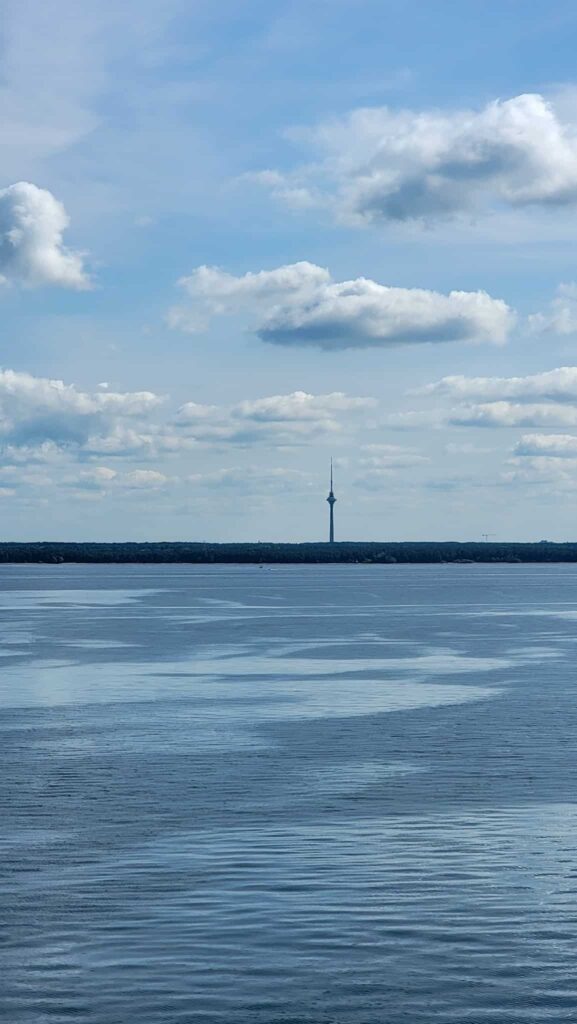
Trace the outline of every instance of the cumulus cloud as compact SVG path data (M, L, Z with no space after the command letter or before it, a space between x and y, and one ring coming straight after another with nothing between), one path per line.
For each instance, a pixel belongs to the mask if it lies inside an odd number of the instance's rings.
M428 458L420 454L413 449L391 444L370 444L361 446L361 454L357 461L359 465L369 472L380 472L411 468L429 462Z
M100 387L84 391L72 384L9 370L0 370L0 489L13 492L20 501L40 500L45 493L53 500L100 501L107 495L124 502L138 501L138 494L157 494L195 484L200 490L200 500L208 500L208 490L221 488L262 495L310 487L309 476L298 469L234 465L223 468L206 467L207 448L215 452L260 446L273 449L310 444L313 440L337 437L347 439L360 426L373 424L376 400L337 392L316 395L304 391L246 399L228 407L188 402L176 413L163 411L161 397L149 391L118 392ZM366 460L399 464L414 459L413 453L381 449L366 450ZM198 471L191 476L190 451L198 452ZM168 455L179 456L174 473L166 470Z
M87 466L70 458L65 461L55 462L43 468L33 464L29 465L14 463L0 466L0 487L8 487L15 495L24 496L31 491L37 495L39 490L56 492L61 490L73 498L99 498L109 495L125 496L133 492L145 491L149 493L160 491L170 484L178 482L178 477L170 477L159 471L150 469L117 469L104 465Z
M547 456L559 458L577 459L577 437L573 435L561 434L528 434L522 436L513 449L514 455L518 457L534 457Z
M276 170L265 170L243 175L244 179L252 181L269 189L275 197L280 200L287 206L297 210L306 210L323 203L322 195L308 185L300 184L291 181L290 177L284 175Z
M9 370L0 370L0 485L25 498L29 489L61 490L78 500L99 500L105 495L123 496L127 500L130 492L160 492L170 485L196 482L205 487L244 487L247 493L307 486L308 477L297 471L277 469L264 473L256 467L241 470L239 466L191 477L187 457L191 451L220 450L261 446L273 448L310 444L312 439L345 436L373 415L376 404L373 398L352 396L339 392L317 395L301 392L248 399L231 406L211 406L188 402L175 414L161 415L162 398L152 392L120 392L99 388L86 392L71 384ZM176 474L166 475L166 456L180 456Z
M348 396L340 391L320 396L300 391L289 394L244 401L229 407L199 407L203 410L200 415L197 403L187 403L179 409L174 423L197 442L248 445L258 443L281 445L305 443L315 436L337 433L341 430L341 421L372 410L377 404L373 398Z
M459 405L389 414L385 421L387 425L399 428L436 427L451 425L470 427L572 427L577 426L577 367L565 366L541 373L519 377L468 377L461 375L447 376L416 390L410 394L461 400Z
M510 468L504 471L501 478L505 483L514 484L547 485L553 494L556 490L562 491L568 489L573 490L577 484L577 460L572 460L565 457L543 456L511 458L508 464Z
M473 427L534 427L577 426L577 408L559 404L525 404L502 401L461 407L451 410L445 420L452 425Z
M313 300L318 290L330 283L330 275L327 270L306 261L280 267L269 271L249 272L241 276L232 275L217 267L201 266L195 269L191 275L180 279L177 283L193 301L192 307L175 307L169 311L168 320L170 326L192 333L204 330L211 316L239 313L244 310L251 312L264 311L283 302L298 301L305 302Z
M219 407L214 405L204 405L191 401L182 406L179 411L177 417L177 421L181 424L195 424L204 422L214 418L219 412Z
M273 344L316 347L327 350L450 341L504 343L516 317L503 300L493 298L483 291L471 292L455 291L445 294L427 290L389 287L365 278L335 283L327 270L306 261L265 271L235 277L217 268L201 267L179 282L191 301L189 306L175 308L168 313L170 326L193 332L204 329L212 316L248 313L252 320L252 328L260 339Z
M168 478L163 474L154 470L134 470L125 474L122 479L125 486L132 489L157 489L164 486L168 482Z
M309 474L296 470L274 467L267 470L259 466L250 465L245 467L232 467L222 468L211 472L194 474L188 477L188 482L211 489L228 489L250 494L296 490L300 490L310 485L311 481Z
M513 400L519 402L543 401L577 403L577 366L564 366L546 372L520 377L484 377L448 376L417 390L413 394L432 395L440 395L458 399L497 400Z
M167 476L155 470L134 470L126 472L121 472L106 466L99 466L83 470L78 473L65 476L63 482L65 486L77 490L95 491L102 494L113 491L140 490L157 490L164 487L170 480Z
M89 436L82 446L82 453L92 457L101 457L124 458L132 456L140 460L183 452L194 448L196 443L193 438L186 437L172 428L154 424L147 424L143 427L136 429L125 424L117 424L104 434Z
M407 431L425 428L438 429L446 425L447 419L446 413L442 410L437 409L433 410L415 410L396 412L386 414L382 419L383 425L396 430Z
M185 453L199 445L290 445L307 443L311 438L340 433L344 426L370 414L377 404L374 398L350 396L340 392L316 395L301 391L242 401L232 406L203 405L193 401L184 404L172 417L172 422L155 422L164 399L152 392L117 392L99 389L93 392L84 392L71 384L10 370L0 370L0 444L4 456L12 461L41 462L55 461L62 452L75 452L85 460L134 458L138 461Z
M103 491L107 490L118 477L117 472L109 467L100 466L88 470L84 470L77 474L73 475L68 475L63 479L64 486L85 490Z
M48 191L27 182L19 182L0 190L0 280L29 287L52 285L74 289L85 289L90 287L90 281L84 269L82 254L66 248L63 243L63 235L70 221L63 205Z
M577 426L577 409L558 403L544 403L528 404L503 401L454 406L448 409L416 410L388 414L383 419L383 424L396 430L439 429L449 426L489 428L526 427L570 427ZM455 446L455 451L463 446Z
M413 448L387 443L373 443L361 445L355 464L358 470L354 485L368 492L378 492L386 488L390 488L391 483L400 472L417 469L428 463L429 459L421 454Z
M285 176L273 171L266 172L262 182L282 199L300 191L311 197L316 192L332 202L338 215L363 224L421 220L429 223L492 205L519 207L532 205L565 206L577 202L577 132L574 123L564 121L554 105L538 94L524 94L505 100L495 100L479 110L426 111L396 110L385 107L356 109L343 118L323 123L310 131L292 134L313 146L319 157L303 170Z
M573 283L564 283L558 286L557 292L552 301L548 312L534 314L528 317L528 324L532 332L538 334L551 333L562 336L574 335L577 331L577 285Z
M488 454L492 453L495 450L492 448L475 445L469 442L460 443L456 442L448 442L445 446L445 452L449 455L455 455L459 456L463 455L472 456Z
M300 391L291 394L273 396L255 400L244 401L233 407L232 414L236 418L261 422L285 422L306 421L333 418L335 413L350 412L372 408L377 404L375 399L352 397L340 392L336 392L325 395L314 395Z
M17 447L37 447L51 443L56 446L80 446L96 435L108 435L120 426L123 420L134 420L147 416L161 404L162 399L150 391L118 393L112 391L87 393L59 380L35 377L30 374L0 369L0 442Z

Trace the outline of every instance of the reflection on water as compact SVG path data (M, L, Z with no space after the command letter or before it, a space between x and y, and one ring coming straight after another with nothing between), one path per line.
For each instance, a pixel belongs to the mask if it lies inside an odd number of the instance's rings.
M14 1024L89 1022L96 1024L391 1024L576 1020L577 1006L573 965L577 934L577 690L574 673L577 566L280 566L263 573L257 567L113 566L2 567L0 605L0 830L1 872L0 1019Z

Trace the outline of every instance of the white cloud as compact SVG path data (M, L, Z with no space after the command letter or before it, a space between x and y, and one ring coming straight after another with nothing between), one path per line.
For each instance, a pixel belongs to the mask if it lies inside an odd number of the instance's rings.
M262 171L243 175L244 179L251 181L270 189L275 198L279 199L287 206L297 210L306 210L322 204L322 196L307 185L292 183L290 178L275 170L264 170Z
M559 404L523 404L501 401L461 407L453 409L447 414L446 421L452 425L472 427L534 427L577 426L577 408Z
M83 471L75 475L70 475L65 477L64 481L65 486L85 490L106 491L118 477L117 472L107 467L101 466L93 469Z
M126 474L122 477L124 486L133 489L138 489L142 488L149 489L157 489L162 487L168 482L168 478L163 474L154 470L134 470Z
M469 427L577 427L577 367L567 366L523 377L467 377L462 375L448 376L416 390L412 394L464 400L462 404L445 409L439 408L392 414L387 419L388 425L399 427L438 426L451 425ZM466 399L477 399L477 402L467 403Z
M364 223L417 220L431 222L492 205L515 207L532 205L561 206L577 202L577 134L574 122L564 121L551 103L538 94L523 94L504 101L496 100L479 110L428 111L394 110L384 107L358 109L306 132L293 133L294 137L312 143L321 160L289 176L267 171L263 182L281 197L295 190L319 191L332 200L338 216Z
M106 466L98 466L93 468L84 469L79 472L65 474L62 480L62 485L74 491L86 491L101 495L137 490L157 491L169 483L169 478L162 473L154 470L134 470L121 472ZM37 480L26 481L25 477L21 477L22 481L39 485Z
M235 467L225 468L202 474L194 474L188 477L188 481L196 485L213 489L230 489L249 494L285 491L290 490L300 490L310 484L310 475L297 470L274 467L267 470L259 466L250 465L245 467Z
M511 468L503 472L502 479L505 483L538 485L539 486L547 485L553 495L556 490L562 491L568 489L573 490L577 484L577 459L571 459L564 457L542 456L511 458L508 463Z
M219 407L212 405L205 405L193 402L188 402L180 408L176 419L180 425L201 423L212 418L219 413Z
M476 455L489 454L493 452L494 448L483 447L467 442L462 443L450 442L445 445L445 450L448 455Z
M276 303L294 300L304 302L313 300L318 290L330 282L329 271L305 261L267 271L249 272L241 276L234 276L216 267L200 266L189 276L181 278L178 283L193 301L193 307L175 307L169 311L168 320L170 326L192 333L204 330L211 316L236 313L246 310L252 312L274 308Z
M528 317L529 328L535 333L539 334L546 333L552 333L563 337L577 333L577 285L573 283L562 283L558 288L548 313L537 313Z
M332 419L335 413L363 410L377 406L376 399L352 397L340 392L323 395L314 395L299 391L291 394L272 396L261 399L243 401L233 408L232 413L233 417L261 422L290 422L307 420Z
M312 437L336 433L341 430L342 422L371 411L377 404L373 398L348 396L340 392L323 395L315 395L300 391L288 394L243 401L231 407L200 407L195 403L187 403L179 409L174 423L195 441L212 444L227 443L249 446L253 444L286 445L307 443Z
M357 461L358 465L370 472L411 468L429 462L428 458L420 454L413 449L391 444L369 444L362 446L360 456Z
M14 445L6 444L2 445L2 456L8 463L31 465L51 465L61 462L65 457L61 448L54 441L46 441L38 444L26 445Z
M559 458L577 459L577 437L573 435L561 434L528 434L522 436L514 448L514 455L518 457L534 457L547 456Z
M355 485L368 492L377 492L390 487L392 482L400 471L411 470L419 468L428 463L429 459L413 449L393 444L374 443L362 445L358 456L354 462L359 471L355 479Z
M85 289L91 286L84 268L82 254L67 249L63 244L63 234L69 223L64 206L48 191L27 182L19 182L0 190L0 280L30 287L52 285L75 289Z
M158 413L164 399L152 392L115 392L108 390L82 391L72 384L9 370L0 370L0 450L5 461L22 463L51 464L70 457L92 461L130 459L138 461L183 455L200 445L206 447L266 445L275 447L310 443L311 439L339 434L364 422L378 404L374 398L350 396L340 392L316 395L303 392L246 400L231 406L209 406L193 402L185 403L172 417L172 422L158 421Z
M105 392L86 393L61 381L36 377L29 374L8 370L0 370L0 441L16 447L37 448L51 442L58 447L83 446L95 435L108 435L118 429L124 420L132 421L147 416L161 404L162 399L151 392L129 392L125 393Z
M524 434L513 448L512 456L507 463L508 468L500 475L505 484L536 486L542 492L542 487L547 486L547 496L551 498L566 491L574 491L577 486L577 437L569 434Z
M91 435L82 446L82 452L89 456L124 458L131 456L141 459L155 458L164 455L174 454L194 448L196 443L193 438L185 437L174 429L147 423L145 429L135 429L124 424L117 424L106 433L99 435Z
M446 414L441 410L414 410L390 413L385 415L382 420L383 425L398 430L416 430L422 428L426 428L437 429L443 427L446 423Z
M482 292L453 291L446 295L428 290L388 287L365 278L335 283L327 270L306 261L273 269L236 277L216 268L202 267L179 282L192 301L189 306L173 308L168 315L171 326L194 332L205 328L212 316L248 312L253 319L253 329L263 341L281 345L310 346L327 350L449 341L504 343L515 319L513 311L502 301Z
M445 377L420 389L412 394L439 395L460 399L497 400L511 400L522 402L543 401L577 403L577 366L564 366L546 372L520 377L482 377L472 378L459 375Z

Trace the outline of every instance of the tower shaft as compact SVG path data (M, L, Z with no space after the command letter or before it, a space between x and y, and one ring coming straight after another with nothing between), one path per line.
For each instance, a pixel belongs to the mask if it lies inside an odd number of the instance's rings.
M334 495L333 488L333 471L332 458L331 461L330 484L329 497L326 499L329 504L330 513L329 514L329 543L334 543L334 506L337 500Z

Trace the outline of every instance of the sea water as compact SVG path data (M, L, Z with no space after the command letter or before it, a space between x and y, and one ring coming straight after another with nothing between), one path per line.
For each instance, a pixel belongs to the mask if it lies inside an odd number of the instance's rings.
M311 566L60 566L0 566L0 1020L15 1024L425 1024L576 1021L577 1017L577 565Z

